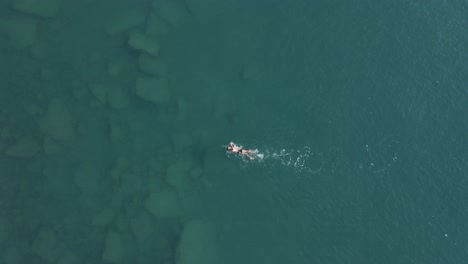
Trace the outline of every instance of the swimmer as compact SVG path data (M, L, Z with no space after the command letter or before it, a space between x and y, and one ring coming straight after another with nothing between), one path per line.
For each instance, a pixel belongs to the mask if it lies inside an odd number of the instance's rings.
M232 142L230 142L228 146L226 148L227 151L238 154L239 156L244 155L248 157L249 159L254 160L254 156L253 155L257 154L257 151L255 150L250 150L242 149L242 146L238 146L236 145Z

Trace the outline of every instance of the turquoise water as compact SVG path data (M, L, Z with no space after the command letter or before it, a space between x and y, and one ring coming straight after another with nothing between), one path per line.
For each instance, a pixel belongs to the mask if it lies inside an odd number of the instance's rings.
M439 2L398 1L390 3L323 1L264 2L196 0L176 1L174 5L159 1L138 1L61 3L51 17L2 3L0 23L1 70L0 213L0 263L406 263L464 263L468 256L467 134L468 70L467 1ZM266 157L252 161L225 152L224 148L231 140L247 149L256 149ZM129 43L136 31L148 37L150 44L142 48ZM142 55L161 64L148 70L142 63ZM164 93L162 80L168 80L168 96ZM155 43L160 47L158 55L153 54ZM149 18L154 14L161 20L156 23ZM156 95L144 89L157 89ZM140 85L149 79L151 86Z

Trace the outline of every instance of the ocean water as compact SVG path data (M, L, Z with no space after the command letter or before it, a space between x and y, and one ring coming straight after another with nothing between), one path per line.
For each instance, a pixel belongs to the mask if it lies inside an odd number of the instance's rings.
M468 257L468 194L467 161L468 62L467 1L394 1L390 3L335 1L225 1L204 0L168 1L63 1L50 19L3 2L0 14L1 81L0 201L0 263L299 263L464 263ZM159 90L154 97L138 90L141 79L167 80L169 97ZM230 141L263 154L252 161L226 152L224 148ZM149 37L150 44L132 47L129 41L135 31ZM141 56L148 56L161 64L144 68ZM160 81L141 89L159 89ZM160 54L149 54L154 45L156 41Z

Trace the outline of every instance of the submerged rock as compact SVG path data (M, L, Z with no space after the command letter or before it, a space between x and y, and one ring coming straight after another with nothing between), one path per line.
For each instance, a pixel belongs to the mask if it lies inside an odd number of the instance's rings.
M166 182L170 185L175 189L179 191L183 191L189 189L191 183L191 179L190 179L188 174L191 167L191 163L189 162L180 161L172 164L167 168L166 178Z
M165 76L167 73L167 66L165 62L161 59L160 58L149 55L143 53L139 55L138 62L139 70L147 74L157 76Z
M92 222L93 225L99 227L104 227L110 225L113 220L115 216L115 215L114 211L110 208L106 208L99 212L98 214L94 215Z
M102 257L103 261L111 263L121 263L123 259L125 249L124 244L121 237L117 232L113 231L109 231L106 238L104 250L102 254Z
M150 215L149 214L145 212L141 212L136 216L132 219L130 224L134 235L137 241L139 246L143 246L146 241L148 237L152 234L153 230L152 220Z
M140 25L144 24L146 19L146 10L143 8L135 8L133 9L123 10L123 12L115 15L108 24L106 28L106 32L110 35L114 35L123 33L131 29Z
M81 263L81 262L75 254L75 253L69 250L68 250L61 254L61 255L57 261L56 264L77 264Z
M130 34L128 42L129 46L134 49L141 52L144 52L153 56L158 56L160 47L158 43L154 38L137 31L135 31Z
M188 14L187 10L186 10L184 2L180 0L155 0L153 3L153 8L157 15L169 23L172 27L177 27L181 22Z
M17 247L13 246L8 246L3 250L2 255L3 262L1 263L10 264L16 264L21 262L23 252Z
M153 11L149 14L147 21L145 25L145 32L147 35L154 36L162 35L168 33L170 30L170 25L160 17Z
M59 256L60 252L59 248L60 246L55 233L50 227L44 227L39 230L39 232L34 241L32 247L32 251L46 261L46 262L51 263L55 261Z
M127 107L130 103L130 99L129 99L126 91L121 87L117 85L108 89L108 93L107 95L109 104L112 108L117 109L121 109Z
M80 165L77 169L74 176L74 181L76 185L80 188L84 196L95 194L99 191L99 183L101 175L97 167L89 162L87 162Z
M61 0L13 0L13 8L18 11L29 14L31 14L43 17L52 17L56 16L56 15L59 10L61 4Z
M6 149L5 152L6 155L11 157L22 158L28 158L33 157L41 150L41 146L39 142L35 139L31 137L24 137L19 139L16 143Z
M31 18L13 18L11 19L0 20L0 30L4 32L9 36L11 45L15 48L20 49L32 46L36 42L37 34L37 21Z
M195 219L185 223L179 244L177 248L176 264L214 264L218 263L218 258L215 237L215 232L210 224L202 220Z
M158 218L175 218L181 216L181 207L179 199L176 192L171 189L166 189L159 192L152 193L145 203L145 208L153 215Z
M68 141L74 139L75 133L73 121L72 117L65 104L59 99L55 98L50 101L47 112L43 119L39 121L39 126L42 132L47 135L56 140L63 141Z
M170 98L169 85L167 80L164 79L141 77L136 80L136 87L135 91L137 96L147 101L157 104L163 104L169 102Z
M102 84L92 83L91 82L88 86L88 87L92 94L97 100L100 104L106 104L107 100L107 93L108 87Z

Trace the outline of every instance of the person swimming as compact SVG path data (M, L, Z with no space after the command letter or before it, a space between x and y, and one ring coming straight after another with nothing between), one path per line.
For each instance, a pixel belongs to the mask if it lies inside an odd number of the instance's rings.
M243 149L242 146L238 146L232 142L231 141L227 147L226 145L226 150L233 153L237 154L240 156L244 155L245 156L252 160L254 160L254 155L258 154L257 153L257 150L251 150Z

